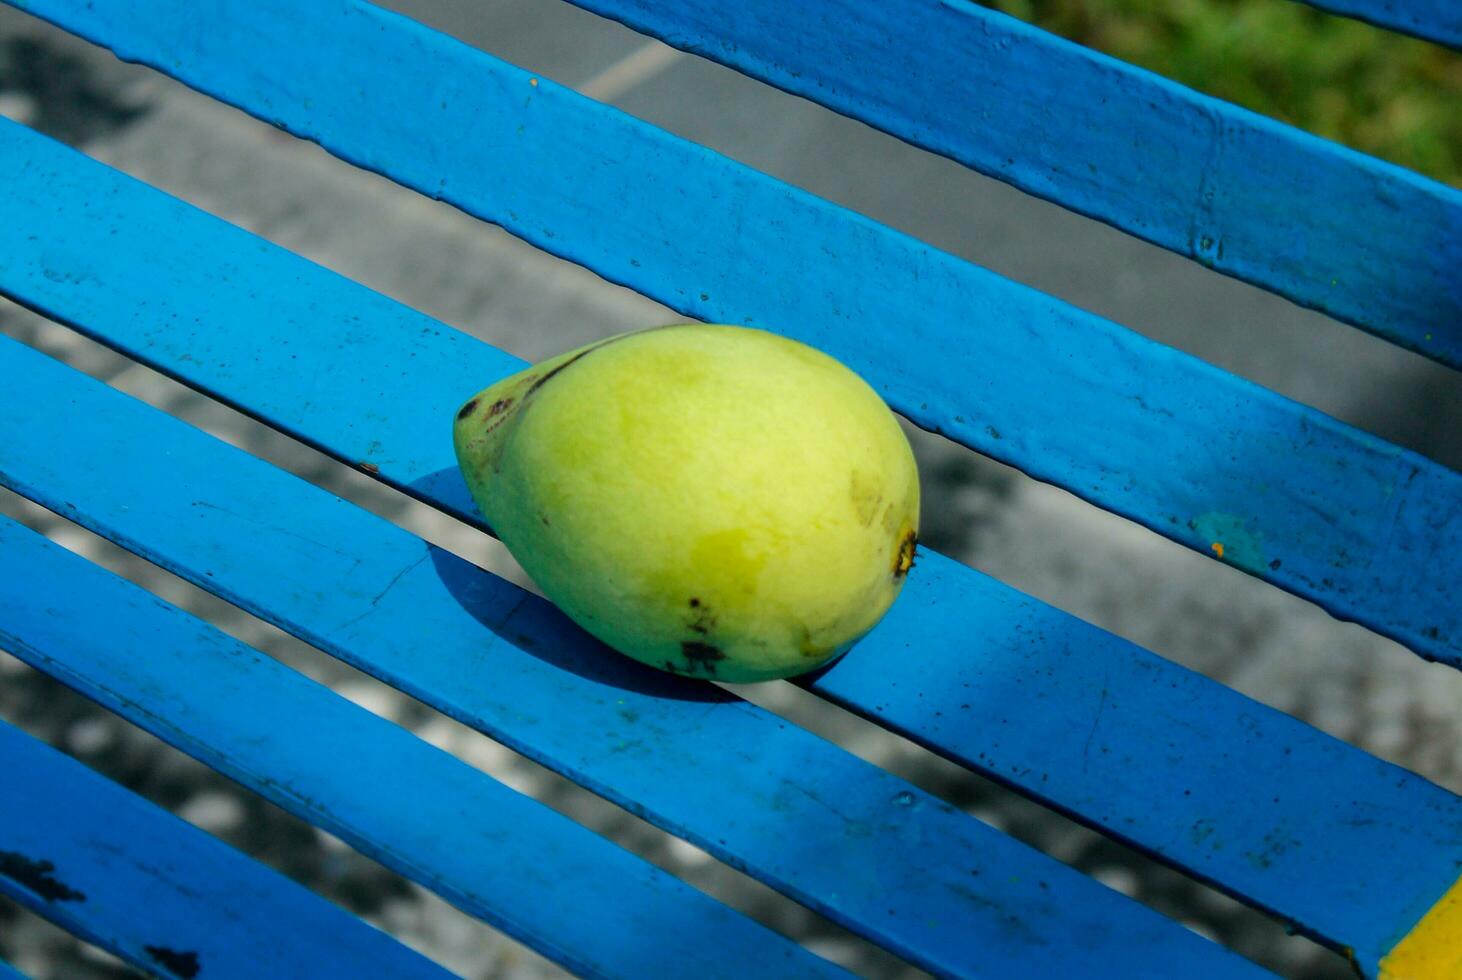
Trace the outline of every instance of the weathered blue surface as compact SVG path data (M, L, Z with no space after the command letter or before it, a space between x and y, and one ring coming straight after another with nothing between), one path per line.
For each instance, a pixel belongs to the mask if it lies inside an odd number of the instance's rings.
M1206 95L963 0L807 0L791 4L773 0L574 0L581 5L825 105L1026 190L1336 317L1454 367L1462 362L1462 192ZM574 238L577 225L527 202L534 177L599 199L595 184L616 178L599 170L637 155L605 147L639 134L623 117L588 138L567 137L577 114L546 90L532 103L512 97L526 82L503 72L475 92L461 65L366 3L314 3L306 24L298 11L180 0L107 0L82 7L67 0L29 0L29 8L295 132L315 138L340 155L497 222L529 240L598 268L600 247L632 246L616 264L645 250L635 241L547 242L554 234ZM584 147L541 173L536 166L496 184L513 165L500 155L545 162L554 145ZM707 271L686 269L692 284L710 293L710 306L730 306L725 285ZM700 186L685 210L723 209L736 196ZM346 66L360 42L372 53ZM714 221L701 230L706 237L727 232ZM671 240L697 228L670 228Z
M1068 909L1102 895L1054 872L1047 874L1061 901L1026 894L1031 882L996 896L945 889L944 903L927 902L944 880L917 882L897 878L907 868L911 839L947 871L949 848L1000 852L977 871L1024 868L1020 851L996 835L969 835L960 818L925 798L805 746L822 744L790 733L773 735L763 717L736 701L692 701L697 718L662 677L643 682L624 665L602 669L601 654L545 607L377 522L374 532L350 523L356 512L330 497L328 506L281 506L290 492L275 487L273 494L254 496L269 480L261 475L222 486L213 465L176 487L178 472L123 474L149 451L187 461L192 455L165 437L138 442L119 437L148 429L156 420L126 424L104 410L100 442L68 477L49 472L26 491L347 658L352 658L490 731L493 726L559 753L559 767L611 797L617 792L690 838L712 826L736 843L704 841L713 851L736 861L736 854L755 853L756 872L817 907L830 902L835 919L848 900L828 891L834 879L810 883L780 875L813 863L770 852L773 837L785 847L785 826L813 827L833 806L836 819L808 838L838 842L857 870L864 914L877 912L869 896L914 894L914 912L994 903L1001 911L957 933L968 945L962 952L937 922L883 927L883 940L926 965L953 963L995 971L990 946L1011 963L1057 969L1098 962L1105 970L1142 967L1202 948L1214 972L1241 969L1239 961L1214 957L1211 946L1182 946L1158 921L1108 897L1073 928ZM876 636L815 685L825 693L1298 920L1306 930L1355 946L1364 963L1375 957L1378 933L1388 938L1457 873L1457 798L938 558L921 569L895 614L917 616ZM260 413L351 460L378 465L387 479L409 486L423 498L452 510L465 504L436 425L446 416L433 389L478 374L458 399L517 364L354 287L111 176L90 180L84 166L52 166L66 155L52 147L6 155L34 138L0 132L0 176L18 177L9 183L24 221L10 233L0 228L0 279L24 299ZM1024 399L1014 413L1052 424L1023 431L1015 452L1039 461L1048 451L1078 477L1084 465L1116 481L1100 453L1132 459L1134 448L1106 429L1129 422L1122 412L1153 415L1144 437L1169 429L1162 451L1205 438L1198 452L1237 446L1282 422L1304 435L1321 462L1269 499L1269 517L1297 501L1307 512L1299 530L1324 531L1313 543L1324 551L1354 534L1361 514L1301 498L1330 489L1316 477L1322 470L1332 484L1370 453L1381 460L1360 483L1371 488L1388 465L1404 472L1411 458L1110 327L643 129L624 130L623 118L586 108L550 85L498 67L483 72L504 85L527 85L520 118L532 121L535 97L559 114L545 128L571 148L574 140L617 154L606 132L640 138L625 156L641 163L678 154L719 178L728 174L731 194L724 210L738 220L775 217L778 202L794 234L794 252L811 244L847 246L858 274L880 269L879 262L930 281L917 288L905 285L902 299L926 301L952 321L962 308L956 300L1007 313L1021 327L988 326L981 346L937 323L921 332L906 312L883 341L898 340L901 330L913 352L878 348L880 335L866 324L898 312L879 292L858 282L842 284L865 309L817 317L819 303L843 302L832 279L849 274L836 253L821 260L831 270L819 273L810 260L793 261L786 281L757 282L752 246L766 229L722 236L735 244L727 269L754 281L734 285L751 296L750 310L799 310L812 315L804 336L850 359L871 358L865 370L909 407L927 387L939 398L909 410L927 424L940 424L970 393L939 388L949 349L957 378L977 385L995 412L970 420L951 416L970 431L984 424L993 444L1008 401ZM1240 566L1263 570L1275 541L1260 524L1231 510L1209 509L1188 518L1189 544L1220 543ZM1447 521L1457 512L1456 475L1434 467L1428 473L1441 482L1410 494L1385 515L1391 535L1408 505L1422 509L1418 531L1432 524L1433 547L1449 546ZM520 192L530 207L544 197L571 242L557 247L569 255L587 240L593 264L614 261L607 237L584 209L597 198L565 204L551 193ZM753 799L779 812L754 824L757 806L729 821L723 805L714 822L677 827L676 821L705 820L692 811L713 809L724 798L727 772L741 773L771 757L788 760L787 773L751 775ZM349 17L361 18L408 51L444 57L458 50L366 8L350 6ZM1063 421L1103 448L1068 459L1078 440L1054 424L1060 414L1039 409L1035 396L1059 399L1070 384L1077 409L1095 407L1106 413L1087 419L1078 411ZM540 737L522 694L540 697L544 709L571 704L587 713L577 728ZM1123 486L1097 484L1089 492L1141 499L1150 489L1133 492L1132 482L1157 484L1167 475L1154 468L1162 452L1136 453L1139 466ZM670 242L658 251L642 229L626 237L647 247L655 290L675 292ZM1038 950L1048 930L1012 939L1012 914L1027 924L1057 920L1076 949ZM1015 382L977 364L990 346L1027 373ZM600 760L583 746L610 723L626 734ZM1260 447L1261 473L1283 479L1284 445ZM1123 955L1150 959L1113 961L1101 943L1152 946L1142 930L1152 930L1160 945ZM602 691L608 686L638 698L633 720L611 708ZM486 702L443 685L478 676L493 689ZM397 168L398 133L381 145L385 161L362 158L369 166ZM1129 391L1144 375L1167 368L1191 389L1180 391L1158 378ZM560 125L579 111L600 128L591 138ZM702 272L715 270L710 247L693 241L688 248ZM248 78L270 114L276 79ZM1259 797L1236 804L1233 786L1275 793L1268 806ZM422 662L442 656L440 636L452 670L433 677ZM717 767L727 741L757 745ZM1157 419L1172 404L1193 414L1180 423ZM660 727L638 743L630 733L647 718ZM1274 766L1274 754L1299 751L1295 769ZM570 689L544 687L543 678L572 674ZM646 208L668 195L665 185L638 198ZM1220 465L1208 479L1230 490L1234 481ZM584 680L600 688L598 711L582 693ZM811 277L817 302L791 295ZM1026 736L1028 711L1050 726ZM694 768L715 769L717 782L696 782ZM550 186L574 165L545 167ZM1265 499L1267 484L1249 484L1249 502ZM802 777L804 770L830 773L827 786ZM956 685L968 684L974 699L955 703ZM76 439L87 419L73 419L64 432ZM713 208L712 232L733 226ZM1400 566L1431 572L1413 553ZM18 453L6 478L20 487ZM646 777L681 780L657 791ZM656 769L645 760L665 755L674 764ZM1254 779L1254 767L1275 769L1273 777ZM615 199L615 218L636 210ZM86 203L68 196L84 188L94 194ZM889 823L886 814L912 812L902 823ZM613 172L625 159L595 160ZM44 447L29 462L51 465ZM381 555L361 549L363 540L381 545ZM844 839L875 838L875 845L844 844ZM911 648L926 662L907 668ZM1205 418L1222 405L1232 418ZM112 256L139 243L141 255ZM1052 372L1048 359L1076 363ZM459 172L460 159L446 159L446 171ZM650 218L652 229L666 227L661 213ZM702 183L673 184L688 195ZM553 228L539 228L544 242L556 237ZM521 676L516 687L504 675L516 669ZM807 797L788 803L789 787ZM470 102L475 93L443 92ZM927 841L940 840L946 851L935 852ZM359 36L369 54L370 30Z
M671 964L688 975L726 978L844 976L844 972L575 823L148 593L10 521L0 517L0 646L290 811L313 822L580 974L634 978L653 976ZM116 890L104 860L86 870L82 851L67 855L66 863L27 842L23 854L53 860L70 881L100 882ZM167 466L146 469L153 482L169 480ZM341 976L393 975L370 969Z
M27 980L27 978L12 966L3 960L0 960L0 980Z
M883 624L852 653L805 685L823 696L1256 904L1333 946L1351 948L1361 966L1372 966L1462 872L1462 798L1311 727L938 555L927 554Z
M385 976L447 980L452 975L354 916L0 720L0 773L4 774L3 804L0 808L0 891L47 919L155 976L187 976L190 964L199 978L280 978ZM17 539L23 554L58 550L0 517L0 537L6 549ZM14 556L0 550L0 590L14 592ZM0 980L17 976L0 961Z
M1311 6L1366 21L1372 24L1455 47L1462 46L1462 5L1455 0L1301 0Z
M1190 89L964 0L805 0L799 4L772 0L571 0L577 4L817 102L1013 185L1343 320L1455 367L1462 364L1462 195L1438 183Z
M842 750L714 687L647 669L600 646L544 601L282 471L0 337L0 372L12 389L0 406L0 481L557 770L933 972L972 976L1085 975L1108 968L1122 975L1147 975L1179 957L1199 976L1248 975L1252 965ZM327 779L342 757L372 758L291 734L314 781ZM192 684L192 667L160 666L150 684ZM116 652L83 672L93 681L128 656ZM247 704L268 703L260 679L250 678ZM422 767L392 765L380 770L422 774ZM40 451L65 438L67 453ZM563 870L555 855L544 855L545 868ZM0 605L0 638L12 616ZM319 717L295 708L279 717Z
M1372 924L1431 893L1429 875L1447 873L1446 841L1456 839L1455 798L958 566L930 555L889 620L911 630L908 637L882 630L820 682L822 690L1061 807L1078 813L1331 939L1365 949ZM127 343L183 376L225 390L236 402L344 458L378 467L383 478L469 520L473 513L451 456L449 421L458 396L519 367L518 361L183 207L150 219L122 203L138 185L123 181L92 188L98 234L145 232L125 239L131 275L107 274L104 291L69 309L85 322L115 327L133 304L140 304ZM220 554L237 534L242 588L270 590L234 598L276 610L320 592L299 577L322 561L353 562L366 540L386 564L351 596L330 594L317 632L360 615L363 601L423 557L420 544L403 535L394 553L365 526L348 525L330 538L333 548L300 553L288 535L262 540L247 521L214 525L213 545L185 560L173 548L193 548L169 512L117 511L116 502L158 491L128 486L121 460L69 480L39 451L6 463L9 478L64 503L107 494L107 522L143 520L148 541L207 587L221 588ZM458 630L465 658L484 643L478 623L421 619L433 608L458 616L441 598L419 594L396 612L400 630L434 658ZM995 704L934 717L919 702L946 699L964 683L983 686L977 667L1013 664L1029 684L1004 683ZM627 766L604 777L602 788L659 808L660 774ZM328 528L325 512L275 487L241 513L267 513L283 499L306 526ZM1279 790L1280 804L1235 810L1230 787L1249 782ZM1288 795L1288 749L1296 771L1331 774L1314 801ZM1354 901L1385 867L1411 868L1419 878L1378 891L1373 905ZM1271 855L1266 834L1288 825L1316 835L1309 846ZM1187 769L1214 774L1197 791L1212 807L1201 811L1175 786ZM1236 835L1215 849L1197 823L1222 812ZM201 475L173 504L214 499L220 490ZM512 717L505 702L448 709L486 719ZM577 704L566 676L547 703ZM429 684L457 697L448 664ZM929 670L923 683L904 685L899 675L916 668ZM209 301L179 307L172 297L207 292ZM114 522L107 533L142 540L142 532ZM166 228L168 247L145 247L155 228ZM273 554L289 564L267 574L256 574ZM203 506L192 516L227 522L227 515ZM621 731L612 715L595 719L596 730ZM1041 734L1028 741L1002 734L1028 728ZM211 256L207 265L175 264L191 255ZM186 245L195 231L206 232L209 245ZM48 467L21 481L19 465ZM66 225L84 243L86 222ZM212 273L214 261L231 267L226 279ZM920 610L913 623L902 617L905 605ZM962 611L965 605L989 617L989 624ZM1353 816L1378 806L1383 818ZM1350 829L1335 837L1333 820Z
M92 5L32 5L111 42L126 56L147 60L353 160L503 225L522 237L697 317L769 327L808 342L846 361L908 417L1184 543L1279 585L1452 665L1462 663L1462 608L1447 591L1462 574L1462 476L1114 325L847 212L370 5L342 0L284 8L283 0L236 4L100 0ZM261 371L285 377L293 367L269 331L314 330L337 306L325 297L288 290L265 296L207 256L223 244L215 231L201 253L176 254L170 243L179 208L83 166L12 126L5 127L3 175L13 181L28 166L32 183L13 188L21 209L7 237L0 289L65 320L103 322L114 344L162 361L136 333L160 327L153 315L160 302L177 306L180 328L202 316L241 325L226 337L258 339ZM1430 206L1377 184L1368 195L1413 211L1407 233L1449 269L1459 266L1457 248L1426 229L1452 206ZM459 364L431 393L443 406L480 388L484 373L467 382ZM173 365L229 399L243 398L208 365ZM111 233L136 239L144 226L157 235L147 261ZM117 273L140 303L112 308ZM103 319L76 312L110 295ZM314 394L295 384L278 396L300 403ZM1304 177L1308 185L1327 179L1318 162ZM1358 220L1332 203L1320 213ZM1439 293L1415 283L1411 295ZM1462 322L1438 318L1439 331Z
M912 826L881 827L879 813L906 788L894 781L868 786L866 768L813 750L726 705L662 699L697 687L621 662L534 599L313 488L15 346L0 344L0 364L16 379L13 408L0 411L0 480L454 715L763 877L810 896L841 886L844 916L868 907L837 868L787 866L766 849L782 818L821 840L839 840L849 864L867 867L872 880L927 895L951 884L940 869L961 858L929 841L953 842L961 824L927 813ZM884 624L812 686L819 691L948 755L1139 845L1363 957L1423 907L1462 869L1462 800L1429 783L937 555L928 555ZM773 821L732 828L707 791L741 799ZM765 763L725 746L756 745L765 757L792 762L772 773L745 772ZM56 430L70 433L72 453L43 452ZM714 788L690 786L708 770L717 772ZM844 819L836 819L811 800L826 800Z

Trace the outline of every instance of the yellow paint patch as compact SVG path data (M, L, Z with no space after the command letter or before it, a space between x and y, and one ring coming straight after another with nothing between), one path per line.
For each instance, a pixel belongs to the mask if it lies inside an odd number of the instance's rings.
M1215 542L1211 545L1211 549L1221 560L1224 556L1224 545L1220 542Z
M1462 877L1448 891L1401 941L1380 962L1380 980L1454 980L1462 976Z

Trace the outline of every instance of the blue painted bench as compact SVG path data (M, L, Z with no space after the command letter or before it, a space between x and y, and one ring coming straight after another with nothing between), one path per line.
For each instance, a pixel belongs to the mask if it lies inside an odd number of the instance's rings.
M839 356L912 420L1404 643L1420 656L1462 668L1462 475L615 111L361 0L8 0L18 6L696 318L778 329ZM964 976L1247 976L1264 972L1238 956L723 689L656 673L606 653L541 600L370 513L3 337L0 483L552 768L935 975ZM1235 896L1347 955L1365 976L1457 977L1462 967L1462 799L1445 790L938 554L927 555L884 624L807 689ZM1462 194L958 1L576 0L580 4L1457 368L1462 363ZM584 975L806 976L841 972L797 945L182 611L8 520L0 520L0 647L561 963ZM522 366L516 359L15 124L0 121L0 292L479 527L456 469L446 420L465 395ZM0 725L0 768L12 806L0 808L0 891L142 969L167 976L442 975L435 964L12 727ZM1332 0L1322 5L1455 46L1460 18L1448 0Z

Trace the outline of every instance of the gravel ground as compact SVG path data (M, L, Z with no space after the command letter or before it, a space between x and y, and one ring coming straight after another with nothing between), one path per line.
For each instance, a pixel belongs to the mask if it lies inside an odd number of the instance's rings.
M618 27L545 0L467 4L399 1L393 5L488 49L959 254L1075 302L1457 467L1462 461L1459 382L1449 372L1283 302L695 59L669 53ZM418 197L156 76L0 7L0 109L157 186L525 358L539 359L593 338L671 320L669 311L439 204ZM936 549L1462 792L1462 675L1423 663L1402 648L974 453L911 429L926 487L924 538ZM559 976L553 965L0 653L0 715L352 909L469 978ZM501 747L37 508L0 491L0 508L335 688L869 977L913 975L917 972L704 855ZM1348 976L1344 962L1238 904L783 684L744 693L1020 837L1293 977ZM13 306L0 305L0 329L509 576L518 574L487 539L208 400ZM0 902L0 953L34 977L113 977L125 969L9 903Z

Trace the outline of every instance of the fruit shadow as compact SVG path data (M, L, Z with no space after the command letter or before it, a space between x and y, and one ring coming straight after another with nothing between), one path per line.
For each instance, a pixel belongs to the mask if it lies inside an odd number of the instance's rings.
M581 628L546 599L513 584L444 549L428 545L432 568L447 593L469 614L503 642L558 669L611 688L657 698L706 703L738 701L737 697L701 679L681 677L643 665L613 650ZM452 468L431 474L413 483L412 491L424 497L426 492L480 521L459 472Z

